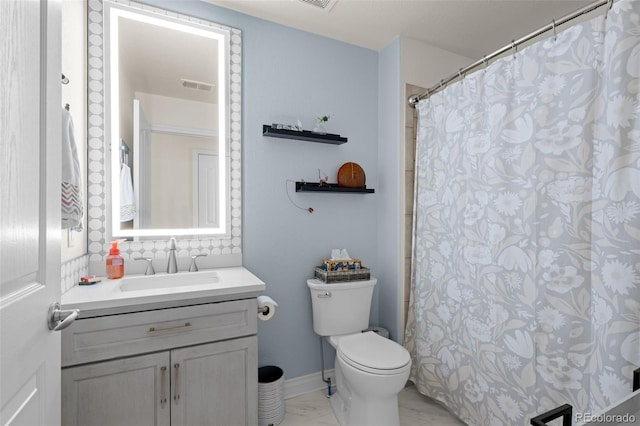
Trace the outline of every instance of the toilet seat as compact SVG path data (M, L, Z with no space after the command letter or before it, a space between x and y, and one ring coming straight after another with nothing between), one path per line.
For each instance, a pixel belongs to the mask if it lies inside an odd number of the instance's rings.
M337 346L338 354L346 363L359 370L378 375L387 375L396 374L410 365L410 356L407 350L400 345L393 341L377 335L375 332L370 331L346 336L341 336Z

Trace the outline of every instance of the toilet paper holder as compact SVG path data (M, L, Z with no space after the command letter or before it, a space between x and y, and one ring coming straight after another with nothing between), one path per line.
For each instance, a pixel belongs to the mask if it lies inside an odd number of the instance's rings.
M263 321L267 321L273 317L276 311L278 304L271 298L265 295L261 295L263 296L258 296L257 301L258 306L257 307L257 314L259 319Z

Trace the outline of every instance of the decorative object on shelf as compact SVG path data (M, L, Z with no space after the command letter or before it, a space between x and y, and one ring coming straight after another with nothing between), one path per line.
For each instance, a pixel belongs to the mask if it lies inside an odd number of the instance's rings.
M360 187L362 188L354 188L342 187L335 183L330 183L322 184L318 182L311 182L299 181L295 182L296 186L296 192L318 192L341 193L359 193L363 194L370 193L375 193L375 190L372 188Z
M331 112L327 115L324 115L316 118L316 128L312 131L315 133L322 134L326 134L326 127L325 129L326 124L332 116Z
M326 185L328 185L328 176L325 172L320 169L318 169L318 173L319 183L321 186Z
M299 123L295 125L291 124L287 124L273 123L271 127L274 129L281 130L288 130L292 131L301 132L303 131L300 121L297 122Z
M340 167L338 171L337 179L339 187L352 188L365 188L366 178L365 173L361 166L356 163L352 162L347 162Z
M306 130L297 131L297 130L278 129L268 125L263 125L263 136L279 138L300 140L314 142L338 145L346 143L348 139L337 134L332 134L328 133L322 134Z

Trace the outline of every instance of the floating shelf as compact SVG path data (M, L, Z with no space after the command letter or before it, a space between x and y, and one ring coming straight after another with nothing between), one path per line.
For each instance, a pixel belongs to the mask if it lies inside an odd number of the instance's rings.
M277 138L294 139L306 141L338 145L346 143L348 139L339 135L330 133L322 134L306 130L299 131L282 129L276 129L268 125L263 125L263 136L273 137Z
M296 186L296 192L322 192L345 193L360 193L364 194L369 193L373 193L376 191L371 188L353 188L341 187L336 183L321 184L314 182L301 182L297 181L299 182L295 182Z

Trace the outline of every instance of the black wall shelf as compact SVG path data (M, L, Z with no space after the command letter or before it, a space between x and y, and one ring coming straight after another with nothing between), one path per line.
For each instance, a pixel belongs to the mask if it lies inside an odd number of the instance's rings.
M328 134L321 134L306 130L299 131L282 129L276 129L268 125L263 125L263 136L279 138L302 140L305 141L322 143L338 145L346 143L349 140L345 137L341 137L340 135L327 133Z
M341 187L336 183L332 183L322 184L314 182L295 182L296 186L296 192L321 192L344 193L360 193L362 194L373 193L376 191L372 188L353 188Z

